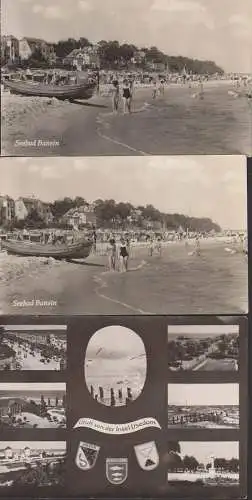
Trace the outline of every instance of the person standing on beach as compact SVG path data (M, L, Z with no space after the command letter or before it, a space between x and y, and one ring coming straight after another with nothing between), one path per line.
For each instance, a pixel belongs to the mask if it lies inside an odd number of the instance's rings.
M123 83L123 114L126 114L127 109L129 114L130 112L131 114L131 96L130 85L128 80L124 80Z
M153 85L152 98L155 99L156 99L157 95L157 84L156 80L154 80Z
M110 272L112 270L114 271L116 268L116 243L114 238L112 238L109 240L109 244L107 248L108 262Z
M122 272L126 272L128 269L128 264L129 254L127 249L127 245L124 239L121 239L121 243L119 249L119 253L120 271Z
M113 113L117 113L118 111L120 94L119 93L119 84L118 80L114 80L112 83L112 109Z

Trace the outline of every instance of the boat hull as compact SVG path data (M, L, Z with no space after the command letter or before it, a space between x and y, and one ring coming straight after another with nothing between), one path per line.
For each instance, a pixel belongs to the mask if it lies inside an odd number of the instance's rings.
M76 85L72 85L58 86L52 85L34 84L26 82L17 81L9 80L4 80L4 87L10 90L10 92L15 94L34 97L40 97L55 98L63 100L76 99L81 99L86 100L90 99L93 95L96 87L96 83L88 83Z
M56 245L48 244L43 244L27 242L6 240L7 241L2 241L2 249L6 250L8 254L26 257L52 257L58 259L83 259L88 257L91 251L92 247L92 242L86 240L77 242L69 245L65 244L54 244Z

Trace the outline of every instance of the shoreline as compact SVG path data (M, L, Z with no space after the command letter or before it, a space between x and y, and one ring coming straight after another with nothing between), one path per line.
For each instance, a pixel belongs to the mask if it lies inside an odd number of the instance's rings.
M198 98L199 91L198 84L193 83L191 89L187 85L171 83L166 86L164 98L152 99L152 91L149 85L135 86L132 116L123 116L120 104L120 112L114 115L111 109L111 97L106 95L104 87L100 95L95 95L88 101L76 101L72 103L55 99L22 97L2 94L2 155L19 156L71 156L165 154L252 154L252 142L249 134L250 118L249 100L244 97L235 98L234 84L227 81L209 81L204 84L205 96L203 100ZM59 145L46 147L32 146L22 147L15 142L20 140L52 142ZM209 139L201 132L209 132ZM181 118L184 124L181 129Z
M168 245L164 247L161 257L157 255L149 256L146 247L135 247L129 262L129 272L108 271L107 266L107 256L90 255L85 261L67 262L58 261L40 265L32 271L26 265L24 273L4 283L1 290L0 307L0 314L106 314L186 314L208 313L217 314L247 314L247 259L240 253L231 254L225 251L225 244L214 245L211 243L202 247L202 255L198 257L187 251L184 245ZM29 302L35 300L50 306L29 306ZM13 302L19 303L24 300L28 301L28 306L14 306ZM220 283L226 284L220 288Z

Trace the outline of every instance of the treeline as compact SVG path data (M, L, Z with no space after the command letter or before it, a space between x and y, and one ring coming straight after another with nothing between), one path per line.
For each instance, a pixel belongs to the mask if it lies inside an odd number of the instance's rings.
M223 74L224 72L222 68L216 65L215 61L201 60L180 56L174 56L168 55L161 51L156 46L139 48L135 45L126 43L120 44L117 40L112 41L100 40L97 45L97 54L99 57L99 68L112 70L137 68L144 71L150 70L153 64L161 64L171 72L178 73L182 73L185 68L188 73L197 74L207 74L211 75L216 73ZM53 44L54 51L57 58L55 62L48 60L42 53L39 46L27 60L19 61L18 65L24 67L53 67L51 66L63 67L63 60L75 49L79 49L87 47L93 47L93 45L85 36L78 39L69 38ZM2 64L8 63L8 57L2 57ZM17 65L17 63L11 65Z
M181 56L170 56L161 51L156 46L139 48L135 45L125 43L121 44L116 40L112 41L100 40L97 45L100 62L100 67L105 69L123 67L128 68L132 63L133 58L139 52L145 55L136 61L136 65L144 70L148 68L148 64L163 64L168 67L171 72L182 72L185 67L188 72L199 74L207 74L224 73L223 69L215 64L215 62L202 60L193 59ZM94 45L86 38L81 37L80 39L76 40L72 38L60 41L53 45L57 58L65 58L72 50L87 47L91 47Z
M179 470L194 472L198 469L206 468L208 471L211 467L211 463L209 463L205 466L201 463L193 456L186 455L182 458L180 455L181 450L179 442L172 442L168 444L168 450L169 454L168 461L168 472L175 472ZM239 472L239 459L235 458L227 459L219 457L214 459L214 467L216 471L221 472L231 472L235 473Z
M209 218L198 218L176 213L172 214L165 213L160 211L151 204L135 206L128 202L117 202L112 199L106 200L98 199L90 205L85 199L81 197L72 198L66 197L63 199L55 201L47 206L53 217L52 225L64 222L64 217L70 209L76 209L85 206L96 215L96 226L103 229L120 229L124 230L131 229L150 229L154 227L158 229L176 231L185 231L206 233L213 232L221 232L221 227ZM14 220L9 224L8 229L17 228L17 229L28 228L37 228L42 229L47 227L44 217L37 212L36 209L32 209L29 213L26 219L20 221Z

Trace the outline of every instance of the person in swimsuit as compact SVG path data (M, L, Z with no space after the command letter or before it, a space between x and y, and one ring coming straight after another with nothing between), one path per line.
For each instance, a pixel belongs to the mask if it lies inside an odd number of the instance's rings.
M155 80L153 83L153 85L154 85L152 93L152 98L155 99L156 99L157 95L157 84Z
M124 80L123 85L123 113L126 114L127 109L130 114L131 111L131 99L132 97L130 89L130 85L128 81L129 80Z
M112 83L112 107L113 113L116 113L118 111L119 101L119 84L118 80L114 80Z
M127 249L127 245L124 239L122 239L121 242L119 249L119 253L120 269L121 272L126 272L128 269L128 264L129 254Z
M116 245L114 237L109 240L109 246L108 244L107 250L108 258L109 270L115 270L116 268Z
M164 97L165 89L165 81L162 79L160 82L160 86L159 91L161 96Z

